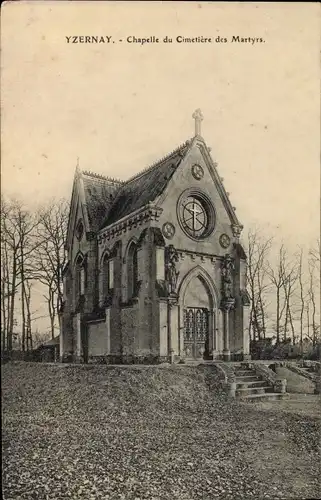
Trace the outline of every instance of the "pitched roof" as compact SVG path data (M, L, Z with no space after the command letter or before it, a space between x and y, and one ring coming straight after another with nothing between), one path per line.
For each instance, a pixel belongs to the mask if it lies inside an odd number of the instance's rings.
M37 349L45 347L50 347L59 345L60 341L60 334L52 339L50 339L41 343L42 344L38 345Z
M85 197L89 221L92 230L97 230L106 216L114 200L116 192L122 184L122 182L114 179L87 171L82 171L82 178L84 187Z
M101 227L105 227L153 201L162 193L176 169L182 161L192 141L188 140L172 152L148 168L131 178L120 186L115 198Z
M77 165L76 169L69 215L66 245L67 249L71 243L72 234L71 229L75 213L72 209L74 198L79 195L85 221L86 231L96 232L151 202L162 193L172 175L182 160L191 142L189 140L160 160L131 178L127 182L108 177L85 170L81 171Z

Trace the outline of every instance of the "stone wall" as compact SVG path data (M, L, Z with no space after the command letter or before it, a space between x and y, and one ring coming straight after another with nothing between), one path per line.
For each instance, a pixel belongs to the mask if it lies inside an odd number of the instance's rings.
M108 323L101 321L103 322L88 323L88 352L89 358L102 356L107 357L110 352L110 333L108 330Z

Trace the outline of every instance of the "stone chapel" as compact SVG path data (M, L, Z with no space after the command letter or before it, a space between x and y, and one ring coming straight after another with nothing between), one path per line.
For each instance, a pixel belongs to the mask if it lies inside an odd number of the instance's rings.
M60 359L87 362L94 360L111 363L176 362L183 360L249 359L249 299L246 289L246 256L239 240L242 228L201 132L202 113L198 109L193 115L195 122L195 135L166 156L126 181L119 181L76 168L73 186L66 244L68 262L64 270L64 301L60 313Z

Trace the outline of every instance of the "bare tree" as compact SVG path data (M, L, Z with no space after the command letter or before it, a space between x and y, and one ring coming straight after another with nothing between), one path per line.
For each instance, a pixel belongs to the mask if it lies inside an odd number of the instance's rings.
M3 198L1 203L1 343L3 351L12 351L13 330L15 322L15 314L19 313L21 317L21 346L23 351L32 349L33 344L32 333L33 314L31 306L32 280L37 280L47 287L45 294L50 320L51 335L54 336L57 313L62 303L62 270L65 264L65 255L64 248L68 216L68 206L65 201L53 202L34 213L27 209L19 200L7 200ZM20 296L18 303L17 298L18 291Z
M40 345L44 342L48 340L49 340L48 335L46 332L41 332L37 329L35 329L35 330L33 333L33 343L34 347L38 347ZM35 320L37 319L36 317Z
M12 269L13 263L11 250L7 242L3 229L5 216L2 211L1 228L1 334L2 332L1 339L2 352L6 351L10 342L9 328L10 328L12 292Z
M321 256L320 239L317 239L316 243L316 247L309 250L309 254L310 260L312 260L315 264L320 274L320 266Z
M31 332L31 323L28 327L28 317L30 313L31 287L30 280L32 279L32 275L31 271L33 254L38 244L35 239L35 232L38 222L34 215L20 204L16 208L16 212L15 219L16 229L19 239L19 255L18 259L19 263L21 297L22 336L22 350L25 351L32 347Z
M12 224L13 204L2 198L1 203L1 255L2 271L1 282L2 304L2 340L3 350L12 351L12 340L14 321L15 298L17 293L18 263L19 242L17 241L17 237Z
M295 333L293 307L294 303L298 276L298 269L296 263L289 264L287 265L285 259L283 263L284 267L283 271L284 273L284 278L283 283L285 306L285 314L283 330L283 336L285 341L287 337L288 327L290 327L292 335L292 341L295 345L296 338Z
M298 280L299 284L300 302L299 320L300 322L300 337L301 355L303 352L303 323L305 304L304 284L303 281L303 248L301 247L299 251L298 258Z
M313 346L315 346L317 342L320 332L320 326L317 322L317 309L316 294L317 268L318 262L310 253L310 258L308 264L308 272L309 276L308 291L307 317L308 323L308 337L312 342ZM312 331L310 334L310 325L312 327ZM320 281L318 278L318 285L320 285Z
M267 272L273 289L275 293L275 324L276 342L280 343L281 333L283 329L283 334L284 340L286 340L287 330L289 320L290 302L290 295L292 298L295 269L295 264L289 260L287 251L282 243L279 249L277 261L275 268L269 263Z
M32 324L31 298L32 282L31 280L26 280L24 284L24 288L26 307L26 347L27 351L32 350L33 348Z
M266 334L267 304L267 293L270 285L267 279L267 257L269 253L273 239L271 238L265 238L261 236L259 230L253 229L248 232L248 238L247 242L248 252L247 283L251 300L250 319L250 323L249 327L251 338L254 340L264 338Z
M3 335L3 344L9 352L12 350L13 327L15 318L16 295L20 288L22 331L22 349L26 351L26 332L27 328L26 309L27 296L26 287L27 280L31 278L31 264L33 253L37 245L34 236L37 225L37 221L33 214L19 201L15 200L6 200L2 199L1 230L1 255L4 259L3 269L5 274L2 284L4 295L2 306L5 316L6 324ZM9 300L5 301L7 295Z
M37 235L38 245L34 257L34 271L33 276L43 284L46 288L44 295L47 304L50 321L51 335L53 339L55 335L55 327L58 316L59 309L61 308L63 300L63 283L62 272L66 262L66 257L64 248L66 237L68 218L68 203L64 200L52 200L48 205L40 209L38 213L38 220Z

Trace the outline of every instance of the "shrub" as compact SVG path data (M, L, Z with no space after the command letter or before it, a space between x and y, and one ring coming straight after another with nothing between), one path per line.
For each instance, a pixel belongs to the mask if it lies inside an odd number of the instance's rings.
M307 352L303 355L303 359L311 360L316 361L320 361L321 357L321 347L320 343L318 343Z
M252 359L272 359L271 355L273 350L274 349L272 345L271 346L272 339L268 338L269 339L263 339L256 341L251 341L250 346L250 351Z

